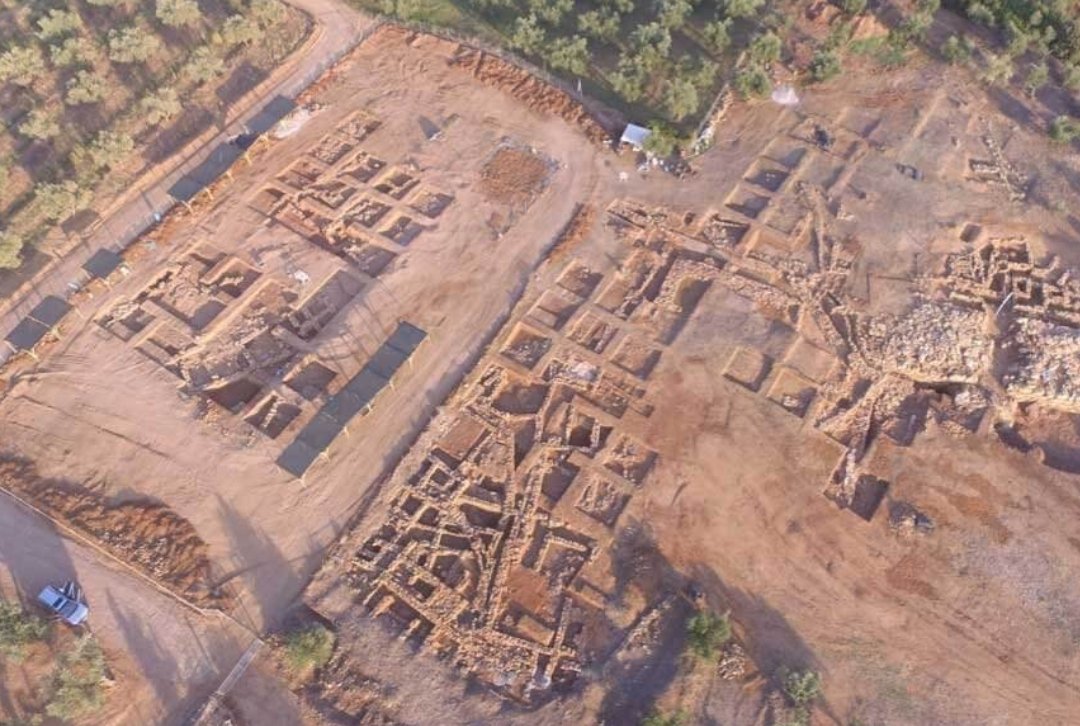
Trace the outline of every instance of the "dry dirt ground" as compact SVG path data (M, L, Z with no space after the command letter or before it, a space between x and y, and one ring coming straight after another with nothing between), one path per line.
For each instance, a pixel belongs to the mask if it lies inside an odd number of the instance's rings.
M653 705L688 711L692 723L767 723L781 718L767 695L778 667L816 668L825 682L817 723L1067 723L1080 707L1080 588L1069 575L1080 565L1077 500L1080 294L1064 269L1078 265L1078 222L1064 211L1077 202L1075 156L1053 153L1032 124L1011 120L969 80L932 65L885 73L848 73L836 85L807 91L795 110L766 103L733 106L694 178L678 181L601 150L573 127L476 80L476 66L447 64L455 45L391 30L376 34L309 96L319 108L297 134L262 151L212 203L163 236L36 365L18 374L0 405L0 441L48 477L73 482L111 502L159 501L195 528L237 621L257 631L277 626L299 595L338 630L338 654L320 678L294 698L275 687L264 664L243 678L229 700L239 723L633 723ZM750 662L733 678L679 659L691 591L733 616ZM108 647L129 651L168 708L182 700L160 688L179 674L168 655L153 660L122 631L101 636ZM418 349L395 335L402 321L427 333Z

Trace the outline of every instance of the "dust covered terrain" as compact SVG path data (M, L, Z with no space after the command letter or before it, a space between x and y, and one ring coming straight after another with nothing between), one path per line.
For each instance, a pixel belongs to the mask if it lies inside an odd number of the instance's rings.
M650 712L685 713L688 723L782 723L798 713L784 672L820 673L821 692L804 715L813 723L1067 723L1080 707L1078 480L1080 469L1080 291L1075 219L1075 159L1051 159L1044 138L1004 116L983 91L935 65L857 76L807 90L796 108L766 102L733 104L689 176L679 179L604 148L605 126L569 97L452 42L386 26L312 88L280 137L260 143L222 185L150 235L39 349L6 368L0 432L12 476L66 485L5 485L203 608L190 628L206 634L206 617L231 634L231 648L189 693L169 692L169 654L141 659L146 679L177 721L210 696L242 650L236 642L279 629L298 604L335 634L334 652L309 680L280 685L272 656L260 656L216 710L241 723L637 723ZM162 516L168 540L148 549L113 537L112 516ZM728 613L731 631L722 646L700 658L686 623L697 613ZM112 631L105 646L145 653Z

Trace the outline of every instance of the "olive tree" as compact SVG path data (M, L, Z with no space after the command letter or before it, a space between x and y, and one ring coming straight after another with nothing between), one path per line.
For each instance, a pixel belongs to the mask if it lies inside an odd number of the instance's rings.
M19 86L30 86L39 78L43 76L46 70L45 62L41 51L35 46L28 45L13 47L0 54L0 84L10 81Z
M77 33L82 27L81 17L75 12L56 9L52 9L48 13L37 20L38 31L37 35L42 41Z
M33 109L19 125L18 129L21 134L29 138L37 140L44 140L56 137L60 132L60 126L56 115L43 109Z
M90 193L71 180L67 180L59 183L40 183L35 186L33 204L36 211L41 217L51 222L57 222L85 208L90 202Z
M68 81L64 100L69 105L77 105L100 102L105 96L108 88L106 81L100 75L85 69L80 71Z
M181 70L181 75L190 82L200 85L220 76L225 70L224 62L211 47L203 46L194 51Z
M101 169L110 169L116 166L130 154L134 147L134 141L129 135L111 130L106 130L97 134L91 143L88 150L89 156L96 168Z
M584 76L588 72L589 55L586 38L579 36L574 36L569 38L561 37L556 39L552 42L550 51L548 55L548 60L553 67L580 76Z
M0 233L0 269L13 269L19 267L21 263L21 252L24 246L24 239L19 235L9 230L2 230ZM0 642L0 652L3 650L3 646ZM4 639L0 636L0 641Z
M181 112L182 106L176 89L168 86L159 89L143 98L140 103L140 108L144 114L147 122L152 126L159 124L172 118Z
M255 21L241 15L233 15L226 19L220 30L221 42L228 46L246 45L258 39L261 35L261 29Z
M54 66L65 67L91 64L94 53L94 45L87 39L80 36L67 37L59 42L49 46L50 60Z
M202 19L202 15L196 0L156 0L155 13L157 18L165 25L176 28L198 25Z
M132 25L127 27L111 30L108 36L108 54L110 59L117 63L127 64L145 62L155 54L160 48L160 42L157 36L140 27Z

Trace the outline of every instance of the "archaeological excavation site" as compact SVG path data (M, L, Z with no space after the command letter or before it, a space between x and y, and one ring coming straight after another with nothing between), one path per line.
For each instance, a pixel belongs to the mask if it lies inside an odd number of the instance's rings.
M245 724L806 724L1068 724L1080 715L1080 275L1080 156L1030 127L1035 101L963 81L965 69L927 61L798 88L799 103L726 98L703 124L705 144L674 169L618 140L630 118L493 50L390 22L373 26L207 184L185 177L174 209L127 246L94 254L70 296L43 295L7 337L0 377L0 489L38 523L0 536L0 562L40 589L28 554L49 550L50 574L82 581L96 636L130 704L110 694L110 723Z

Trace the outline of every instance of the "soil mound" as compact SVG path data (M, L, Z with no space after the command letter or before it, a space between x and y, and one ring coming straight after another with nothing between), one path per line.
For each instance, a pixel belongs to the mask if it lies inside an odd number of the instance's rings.
M225 608L230 598L213 586L207 546L190 522L162 504L151 502L127 502L113 505L108 503L99 494L75 484L40 477L32 462L11 458L0 460L0 485L31 502L50 516L92 538L118 558L132 565L177 594L199 606Z

